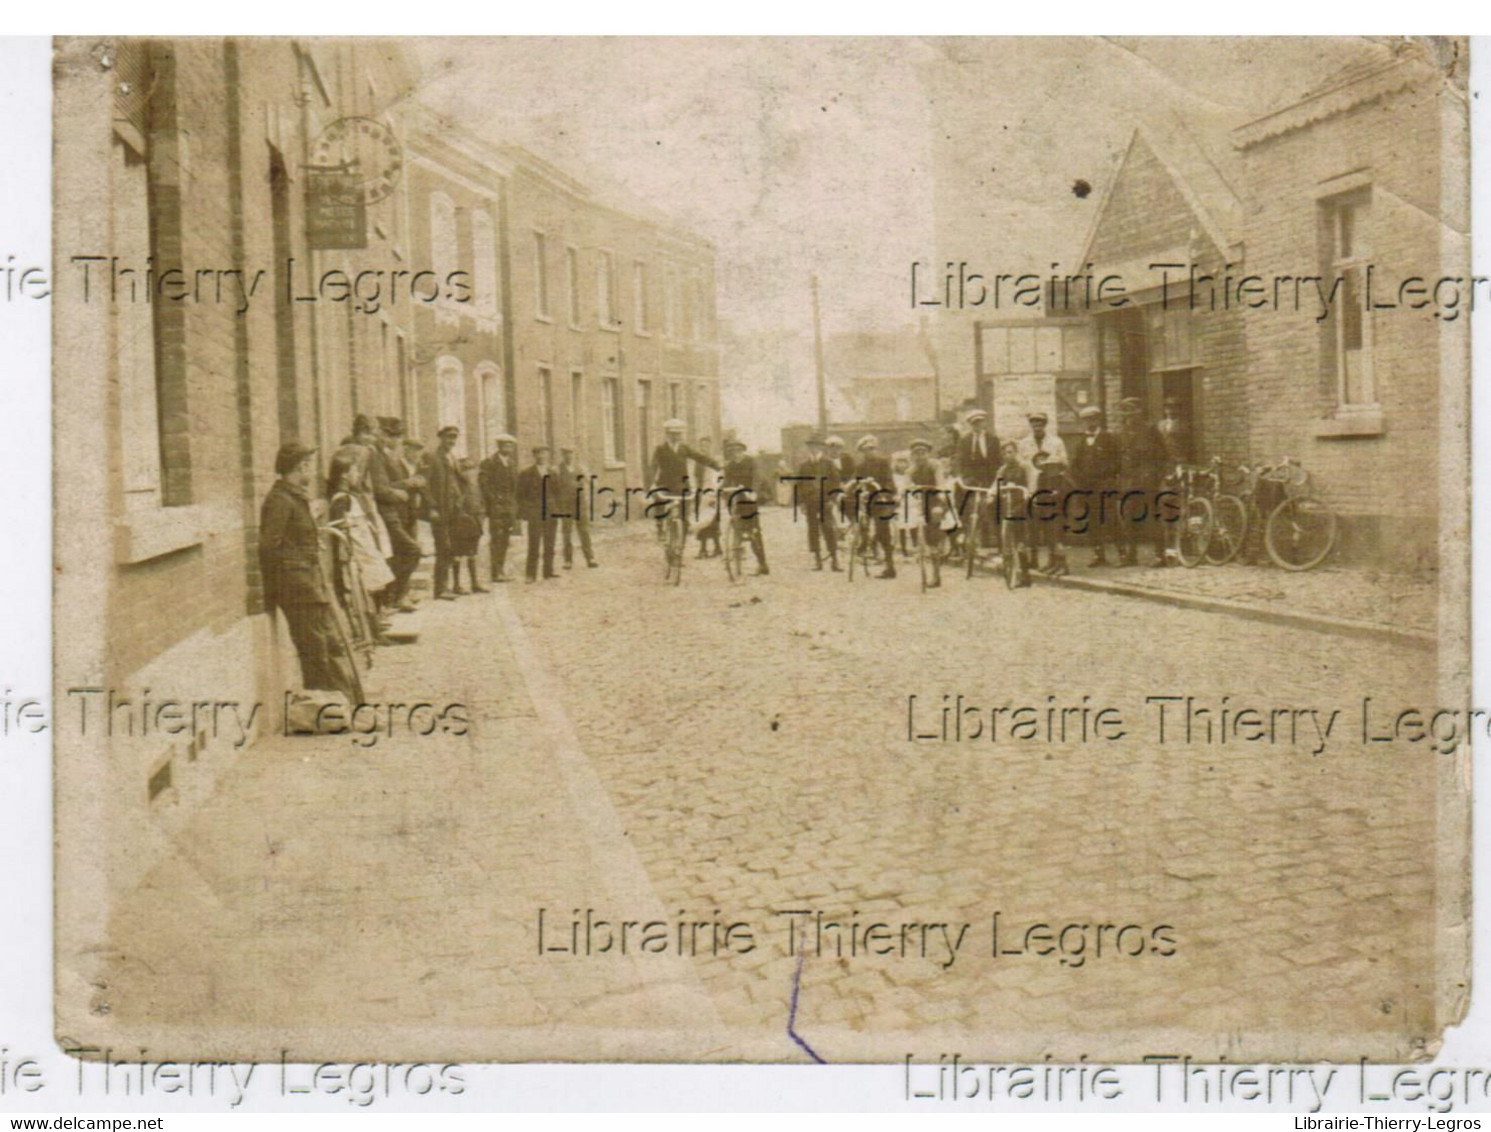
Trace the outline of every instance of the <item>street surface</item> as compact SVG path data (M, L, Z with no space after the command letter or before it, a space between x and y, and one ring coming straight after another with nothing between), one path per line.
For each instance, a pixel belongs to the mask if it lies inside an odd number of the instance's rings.
M157 870L114 911L115 968L99 1001L122 1035L171 1029L226 1054L274 1041L319 1056L810 1060L888 1060L950 1052L991 1060L1180 1054L1234 1060L1311 1056L1313 1038L1360 1035L1363 1054L1403 1051L1434 1037L1435 757L1424 744L1360 744L1360 703L1433 707L1433 666L1382 644L1049 586L1008 593L999 580L949 574L940 592L920 593L914 561L895 582L812 572L803 529L778 510L766 516L772 576L730 585L720 561L689 561L680 586L668 586L650 523L596 533L600 568L448 603L427 601L395 627L418 627L419 643L379 651L368 698L468 705L470 735L386 738L366 749L344 737L280 738L250 748ZM1147 696L1191 696L1213 708L1344 709L1332 742L1317 756L1315 740L1203 744L1157 743ZM757 946L745 954L580 955L538 952L537 909L545 909L547 942L566 940L575 909L596 919L749 922ZM908 696L917 696L919 731L936 730L943 696L983 707L1011 706L1116 708L1131 732L1123 739L908 741Z

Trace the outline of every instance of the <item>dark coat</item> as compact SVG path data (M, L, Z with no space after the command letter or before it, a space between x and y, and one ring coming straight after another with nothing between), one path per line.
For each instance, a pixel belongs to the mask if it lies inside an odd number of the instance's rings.
M720 465L713 457L696 451L681 443L676 450L665 443L658 446L654 451L651 464L652 472L651 483L670 495L682 495L685 485L694 491L698 491L700 485L690 478L689 461L718 470Z
M425 454L420 471L426 482L424 493L427 509L427 516L438 516L430 520L441 525L452 523L462 503L462 493L453 455L440 452L438 448Z
M495 453L481 462L479 474L479 480L482 499L488 518L500 521L513 521L517 515L517 467L514 461L503 462Z
M307 496L302 490L280 478L268 492L261 508L259 535L259 555L266 602L272 607L326 603L328 598L321 569L319 532Z
M1132 427L1121 428L1116 434L1119 457L1119 486L1125 490L1152 490L1158 487L1165 473L1165 446L1159 431L1153 425L1139 424Z
M990 430L984 434L984 451L982 455L977 452L974 433L970 432L959 440L954 463L954 473L966 483L975 486L988 486L994 483L999 468L1003 460L1000 439Z
M1117 481L1119 470L1119 453L1118 444L1112 433L1104 429L1098 432L1093 443L1089 446L1085 436L1074 439L1068 446L1071 463L1071 478L1077 487L1088 490L1103 490L1112 488Z
M566 498L565 482L561 478L557 468L551 465L542 476L537 465L530 465L518 474L516 482L518 517L527 522L558 521L560 513L569 514L569 506L572 502L572 497Z

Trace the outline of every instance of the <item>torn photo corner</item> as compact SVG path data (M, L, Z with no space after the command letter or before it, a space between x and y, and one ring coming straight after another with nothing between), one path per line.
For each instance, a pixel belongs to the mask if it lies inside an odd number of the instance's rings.
M1468 43L1457 39L78 39L56 41L54 150L56 1034L68 1051L144 1050L174 1060L889 1062L951 1050L982 1061L1407 1061L1431 1057L1469 1003L1471 752L1491 731L1470 690L1469 322L1491 285L1470 273Z

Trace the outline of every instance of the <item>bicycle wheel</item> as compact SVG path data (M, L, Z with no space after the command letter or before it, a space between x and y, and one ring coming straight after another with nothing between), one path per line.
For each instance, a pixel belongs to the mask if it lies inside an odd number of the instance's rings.
M1224 565L1234 560L1243 548L1247 536L1248 512L1244 502L1233 494L1218 495L1212 502L1213 522L1211 536L1206 549L1205 558L1208 563L1214 565Z
M1213 524L1213 510L1210 501L1204 497L1196 496L1188 499L1177 526L1175 534L1175 547L1177 558L1184 567L1193 568L1198 567L1205 558Z
M744 540L738 523L731 522L726 540L726 546L723 556L728 578L733 583L743 581L743 568Z
M670 520L668 538L669 576L674 585L680 584L685 555L684 536L682 524L677 518Z
M1334 548L1338 532L1337 516L1324 503L1307 495L1284 500L1271 512L1265 525L1265 544L1270 557L1281 568L1292 571L1304 571L1319 565Z
M1019 588L1021 581L1022 549L1019 544L1019 536L1012 523L1007 519L1001 522L1000 533L1000 559L1001 569L1007 588L1011 590Z

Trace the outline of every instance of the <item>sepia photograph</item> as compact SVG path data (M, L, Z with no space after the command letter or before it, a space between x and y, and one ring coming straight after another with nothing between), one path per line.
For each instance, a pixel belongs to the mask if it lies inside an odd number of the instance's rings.
M1471 1002L1470 748L1491 738L1470 684L1470 322L1491 281L1471 273L1469 40L1453 37L59 38L53 48L53 674L56 1043L82 1065L148 1065L374 1061L401 1066L396 1089L461 1095L469 1062L904 1063L907 1096L941 1088L939 1057L1026 1068L982 1079L988 1094L1102 1095L1109 1066L1238 1063L1407 1063L1432 1059ZM1357 1087L1304 1069L1261 1079L1272 1100L1308 1105ZM1465 1096L1491 1103L1489 1074Z

